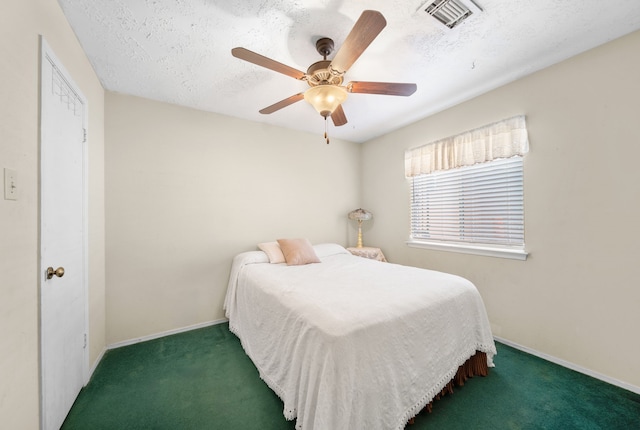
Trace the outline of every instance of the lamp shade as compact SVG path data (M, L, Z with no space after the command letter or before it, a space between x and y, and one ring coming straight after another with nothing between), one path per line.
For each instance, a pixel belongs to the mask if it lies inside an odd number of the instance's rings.
M368 211L361 208L349 212L348 217L350 220L364 221L368 220L372 218L372 213Z
M337 85L325 84L323 85L319 85L309 88L304 94L304 99L309 103L324 117L330 116L339 105L346 100L348 94L345 88Z

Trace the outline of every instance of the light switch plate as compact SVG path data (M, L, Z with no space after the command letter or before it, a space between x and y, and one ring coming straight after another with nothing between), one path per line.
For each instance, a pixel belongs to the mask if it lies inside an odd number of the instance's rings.
M4 196L5 200L17 200L18 196L17 173L16 171L8 168L4 168L4 185L5 183L4 192Z

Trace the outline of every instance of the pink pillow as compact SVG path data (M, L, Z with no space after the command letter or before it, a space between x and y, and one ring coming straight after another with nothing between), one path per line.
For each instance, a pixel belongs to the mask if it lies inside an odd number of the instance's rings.
M278 243L286 261L287 265L302 265L312 263L321 263L308 239L278 239Z
M269 257L269 262L274 264L277 263L285 263L285 258L281 249L278 243L274 241L275 242L267 242L258 244L258 248L264 252Z

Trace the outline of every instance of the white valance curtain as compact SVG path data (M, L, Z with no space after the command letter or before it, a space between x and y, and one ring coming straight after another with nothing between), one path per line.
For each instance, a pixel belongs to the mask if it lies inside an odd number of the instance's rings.
M514 117L486 126L405 151L405 177L411 177L423 174L486 162L501 158L506 158L527 153L529 148L525 119L524 115Z

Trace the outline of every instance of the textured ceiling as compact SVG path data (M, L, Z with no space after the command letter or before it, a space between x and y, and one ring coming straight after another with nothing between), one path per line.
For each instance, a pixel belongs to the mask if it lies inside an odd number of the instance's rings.
M58 0L105 89L260 122L317 133L319 142L324 131L324 120L304 100L266 116L257 112L263 108L308 88L306 83L232 57L231 48L244 47L302 71L321 58L314 48L319 37L332 37L338 49L364 9L378 10L386 17L387 26L345 75L345 81L416 82L418 89L411 97L351 94L343 105L349 123L339 128L329 124L330 137L362 142L383 134L640 28L640 0L475 0L484 9L450 31L446 30L423 11L426 1L404 0L309 0L245 1L213 0Z

